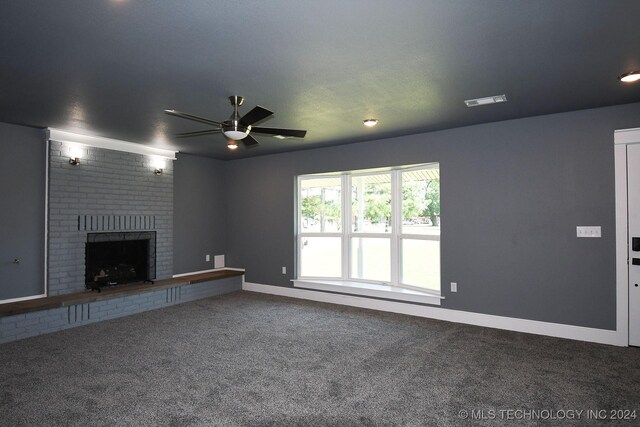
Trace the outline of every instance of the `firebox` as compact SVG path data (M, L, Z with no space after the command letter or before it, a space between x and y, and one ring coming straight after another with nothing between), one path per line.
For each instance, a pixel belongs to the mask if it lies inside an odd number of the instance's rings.
M85 284L88 289L95 289L99 291L101 287L112 286L135 282L151 281L155 279L156 231L146 231L144 232L122 232L100 233L88 233L85 254Z

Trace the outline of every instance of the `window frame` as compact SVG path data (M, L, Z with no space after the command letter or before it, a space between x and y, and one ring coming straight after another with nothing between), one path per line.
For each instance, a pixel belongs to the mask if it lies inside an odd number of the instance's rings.
M397 286L409 289L441 293L442 285L442 278L440 273L440 291L408 284L402 283L402 270L403 262L402 239L414 240L441 241L441 233L436 235L404 233L402 213L402 200L399 200L396 206L398 210L395 214L398 222L398 230L396 242L396 254L398 258L395 264L397 271L396 282ZM398 170L397 188L395 193L400 199L402 195L402 173L416 170L429 169L440 169L439 163L430 163L421 167ZM441 267L441 256L439 262ZM392 267L394 264L392 259ZM392 212L392 218L394 216Z
M297 222L295 226L296 244L296 281L311 281L315 280L353 282L388 286L394 288L401 288L439 295L441 291L402 283L402 239L441 241L441 232L437 235L404 233L402 211L402 173L419 170L440 169L439 161L416 165L411 165L371 170L360 170L304 175L297 176L297 182L295 205ZM368 176L381 174L390 174L391 182L391 231L387 233L363 232L354 232L352 221L352 182L354 177ZM341 177L341 232L303 232L301 227L302 221L302 181L332 177ZM389 239L390 253L390 278L389 282L362 279L352 277L351 243L353 238L384 238ZM302 258L302 240L306 237L341 237L341 277L317 276L303 276L299 274ZM442 286L440 274L440 290ZM438 261L441 266L441 256Z
M323 174L317 175L302 175L297 177L296 214L297 212L296 233L296 267L297 277L307 279L343 280L344 280L344 242L343 233L345 228L344 217L344 177L341 177L340 185L341 185L341 232L301 232L302 218L302 181L324 178L331 175ZM330 276L302 276L298 273L301 269L302 251L302 239L305 237L337 237L341 239L341 274L338 278Z

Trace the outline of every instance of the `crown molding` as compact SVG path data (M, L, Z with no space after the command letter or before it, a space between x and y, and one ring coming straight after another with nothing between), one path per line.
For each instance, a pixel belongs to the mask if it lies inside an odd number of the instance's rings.
M49 140L60 142L78 144L93 147L112 150L160 157L171 160L176 160L176 155L177 151L147 146L142 144L92 135L80 134L60 129L52 128L48 128L47 131Z

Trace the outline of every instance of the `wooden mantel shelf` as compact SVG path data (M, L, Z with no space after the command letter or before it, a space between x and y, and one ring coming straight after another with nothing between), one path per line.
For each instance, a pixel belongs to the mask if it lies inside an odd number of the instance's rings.
M102 288L101 292L87 290L83 292L34 299L3 304L0 304L0 317L74 305L110 299L118 297L137 294L179 286L183 286L244 275L244 271L228 270L220 270L218 271L196 274L173 278L155 281L155 283L136 283L112 287Z

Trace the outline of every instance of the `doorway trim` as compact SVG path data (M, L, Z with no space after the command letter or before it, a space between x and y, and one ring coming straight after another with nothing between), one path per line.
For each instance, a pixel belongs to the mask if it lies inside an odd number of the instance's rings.
M627 146L631 144L640 144L640 128L614 130L615 181L615 205L616 227L616 303L617 307L616 332L621 345L629 346L629 287L628 264L628 203L627 196L628 192L627 171Z

